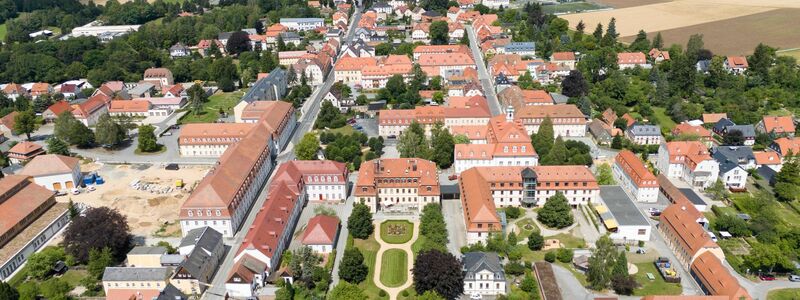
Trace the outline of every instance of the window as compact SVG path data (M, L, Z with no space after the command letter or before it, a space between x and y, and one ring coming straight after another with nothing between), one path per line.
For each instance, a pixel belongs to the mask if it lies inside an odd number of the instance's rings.
M217 209L215 213L217 217L218 216L221 216L221 210Z
M188 216L191 217L193 216L193 212L190 210L188 210Z
M646 229L639 229L638 231L638 235L645 235L646 233Z

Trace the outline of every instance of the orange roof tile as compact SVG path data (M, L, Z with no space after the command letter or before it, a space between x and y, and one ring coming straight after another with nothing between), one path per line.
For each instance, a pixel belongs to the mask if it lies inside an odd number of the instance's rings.
M645 54L640 52L623 52L617 54L618 58L618 64L646 64L647 62Z
M641 187L659 187L656 178L644 164L641 159L632 152L628 150L623 150L615 157L615 161L620 167L631 179L636 186Z
M756 165L779 165L783 162L780 156L777 152L771 151L755 151L753 152L755 159Z
M25 167L18 174L35 177L43 176L70 173L70 175L77 166L79 168L80 161L76 158L67 156L52 154L45 155L40 155L35 157L25 165Z
M146 100L112 100L109 109L109 113L124 113L147 112L150 108L150 102Z
M375 159L362 163L359 173L355 194L358 195L371 196L377 194L377 188L386 187L409 187L416 188L419 195L440 195L437 167L433 162L427 160L415 158L387 158L385 159ZM413 180L407 181L395 181L395 178L410 178Z
M569 104L561 104L557 105L527 106L515 111L515 118L522 119L525 124L530 124L528 123L536 124L540 123L545 117L549 117L554 124L575 124L571 119L585 119L584 114L575 105Z
M747 59L743 56L728 56L726 59L727 62L729 67L734 68L748 68L748 63Z
M722 263L713 253L707 252L697 257L691 266L692 273L700 282L708 294L727 296L730 300L752 299L746 290L740 285L738 281Z
M333 216L321 215L317 215L309 220L306 228L301 239L303 245L329 245L334 244L339 227L339 219Z
M793 121L791 117L787 116L764 116L761 121L764 125L764 129L769 133L774 133L781 134L783 133L794 134L795 130L795 126Z
M778 147L780 150L781 155L786 156L791 153L795 155L800 154L800 139L796 138L789 138L783 137L777 139L773 141Z
M575 53L573 52L554 52L551 57L551 60L556 61L574 61L576 60Z
M696 135L702 138L711 138L711 132L703 127L701 126L693 126L687 123L682 123L675 126L672 132L672 134L676 136L683 135Z
M698 218L702 218L702 214L690 203L687 201L679 205L678 203L670 205L664 210L660 216L661 225L672 232L678 238L677 242L681 248L685 251L688 257L692 257L699 251L704 248L718 248L719 246L711 240L710 236L698 222Z
M728 118L727 114L725 113L704 113L702 116L703 122L713 124L724 118Z
M11 157L20 156L28 156L32 154L39 152L43 152L43 147L40 145L32 142L26 141L18 143L8 150L8 152Z
M54 192L31 182L28 176L16 175L7 175L0 180L0 194L2 197L0 203L0 213L3 217L0 220L0 236L5 235L14 229L15 226L26 219L38 208L45 204L49 200L53 200Z
M219 144L223 145L232 144L244 138L256 125L252 123L190 123L182 126L178 140L180 145L206 145Z

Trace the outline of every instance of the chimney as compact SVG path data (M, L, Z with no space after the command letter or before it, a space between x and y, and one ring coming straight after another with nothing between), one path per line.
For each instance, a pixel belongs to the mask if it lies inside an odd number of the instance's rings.
M509 105L506 111L506 121L509 122L513 122L514 118L514 110L513 106Z
M417 165L416 160L412 160L412 171L417 171Z

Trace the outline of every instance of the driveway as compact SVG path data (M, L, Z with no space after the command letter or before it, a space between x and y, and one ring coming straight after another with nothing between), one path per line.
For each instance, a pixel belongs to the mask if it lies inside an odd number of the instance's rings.
M466 233L466 228L464 220L462 205L460 199L453 199L451 200L442 200L442 210L445 221L447 220L446 225L449 241L447 247L450 252L457 257L461 256L460 248L467 245L465 233Z

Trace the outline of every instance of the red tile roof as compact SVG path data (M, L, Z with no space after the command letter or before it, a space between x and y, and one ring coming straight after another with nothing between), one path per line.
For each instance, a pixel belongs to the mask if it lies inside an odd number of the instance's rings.
M553 61L574 61L576 60L575 53L573 52L554 52L551 57L552 62Z
M710 131L701 126L693 126L687 123L682 123L675 126L672 132L672 134L676 136L683 135L696 135L702 138L711 138L712 135Z
M334 244L339 227L339 219L333 216L321 215L317 215L309 220L306 228L301 239L303 245L330 245Z
M768 133L774 133L781 134L783 133L794 134L795 130L795 126L793 121L791 117L787 116L764 116L761 122L763 123L765 131Z
M755 151L753 152L755 159L756 165L780 165L782 162L780 155L776 152L772 151Z
M25 166L19 173L21 175L36 177L61 174L71 174L75 168L79 168L80 161L76 158L67 156L52 154L45 155L40 155L35 157L29 162Z
M718 248L719 246L711 240L710 236L698 222L698 219L704 216L690 203L686 199L686 202L676 203L668 206L662 213L659 218L661 222L659 226L664 228L661 230L669 230L675 236L677 245L675 245L685 252L687 257L690 259L699 251L706 248Z
M748 68L748 63L746 58L742 56L729 56L725 59L727 63L730 68Z
M706 252L697 257L691 266L692 273L702 285L708 294L726 296L731 300L752 299L748 292L741 286L735 276L731 274L729 269L725 267L720 259L710 252Z
M4 126L13 132L16 120L15 119L18 114L19 116L19 111L14 111L0 118L0 125Z
M387 158L385 159L375 159L362 163L359 172L358 180L356 184L355 195L360 196L373 196L377 194L377 188L382 187L399 187L416 188L419 195L423 195L436 196L440 195L440 187L438 179L438 174L436 166L433 162L427 160L416 158ZM392 180L397 178L412 179L411 181L399 181Z
M703 122L713 124L724 118L728 118L727 114L725 113L704 113L702 116Z
M631 179L636 186L641 187L659 187L656 178L644 164L641 159L632 152L628 150L623 150L615 157L615 161L620 167Z
M38 144L32 142L26 141L22 141L24 142L17 143L14 147L10 148L8 152L10 157L17 158L29 159L29 156L38 153L43 153L44 151L42 146Z
M68 101L61 100L63 101L60 101L56 102L49 107L48 107L47 111L48 111L52 112L55 116L59 116L64 112L72 110Z
M796 138L789 138L784 137L774 140L774 142L780 150L781 155L787 156L790 152L795 155L800 154L800 139Z
M0 238L12 231L17 224L24 221L35 211L40 207L47 204L47 202L52 201L51 205L55 203L54 198L54 192L35 184L30 181L30 177L19 175L7 175L0 180L0 213L3 217L0 220Z
M146 100L112 100L109 109L109 113L135 113L148 112L150 108L150 102Z
M647 62L645 54L640 52L623 52L617 54L618 58L618 64L646 64Z

